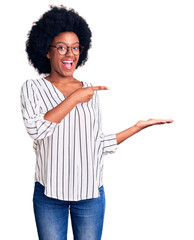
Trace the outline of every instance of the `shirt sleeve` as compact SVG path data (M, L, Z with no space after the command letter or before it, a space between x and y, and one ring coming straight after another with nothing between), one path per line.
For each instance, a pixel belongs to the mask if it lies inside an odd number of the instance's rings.
M103 150L103 155L115 153L117 149L118 145L117 146L116 134L111 134L107 135L102 133L101 136L101 141L103 148L102 146Z
M98 114L98 123L100 140L103 152L103 155L115 153L118 147L117 141L116 138L116 134L104 134L102 130L102 120L100 104L98 95L96 92L96 106Z
M21 100L21 110L25 126L28 133L32 139L37 140L45 138L53 134L54 130L57 125L57 123L51 122L44 120L44 115L41 111L41 107L37 96L33 88L33 82L29 80L27 80L23 85L21 89L21 96L20 94Z

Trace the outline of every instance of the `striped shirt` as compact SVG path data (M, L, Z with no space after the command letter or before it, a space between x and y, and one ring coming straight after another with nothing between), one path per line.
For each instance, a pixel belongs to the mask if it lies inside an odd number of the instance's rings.
M35 140L33 145L36 155L35 180L41 183L45 188L45 196L68 201L77 201L86 199L99 197L99 188L103 183L103 155L115 152L117 148L116 134L111 134L107 135L103 134L101 126L101 113L99 103L99 99L97 91L89 102L77 104L65 117L60 123L50 122L44 119L45 113L54 108L67 98L52 84L52 83L44 78L33 80L27 80L23 85L21 89L21 108L24 122L27 132ZM89 83L83 82L83 87L93 86Z

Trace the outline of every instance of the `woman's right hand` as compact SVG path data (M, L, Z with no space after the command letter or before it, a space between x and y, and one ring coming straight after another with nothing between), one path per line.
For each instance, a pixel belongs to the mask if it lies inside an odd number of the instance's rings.
M87 102L92 99L93 96L95 91L103 90L107 90L110 88L102 86L98 86L96 87L88 87L79 89L74 92L68 97L58 105L54 108L49 111L44 115L44 119L51 122L59 123L75 106L79 103Z
M73 93L72 92L71 97L73 97L75 99L76 103L80 103L87 102L91 100L95 92L95 91L104 90L109 90L109 88L105 86L94 86L96 87L91 87L81 88L77 90Z

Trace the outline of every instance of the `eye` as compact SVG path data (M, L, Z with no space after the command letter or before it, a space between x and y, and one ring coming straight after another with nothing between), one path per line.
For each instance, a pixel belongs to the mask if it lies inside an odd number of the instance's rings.
M56 49L61 50L66 50L66 46L60 45L56 47L58 48Z
M79 46L75 46L71 48L73 48L73 50L79 50Z

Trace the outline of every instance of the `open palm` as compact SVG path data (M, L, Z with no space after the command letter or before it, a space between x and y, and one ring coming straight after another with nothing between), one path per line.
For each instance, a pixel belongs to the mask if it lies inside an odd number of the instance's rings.
M150 119L146 120L141 120L136 123L136 125L138 128L143 129L150 126L155 125L170 123L174 122L173 121L172 119Z

